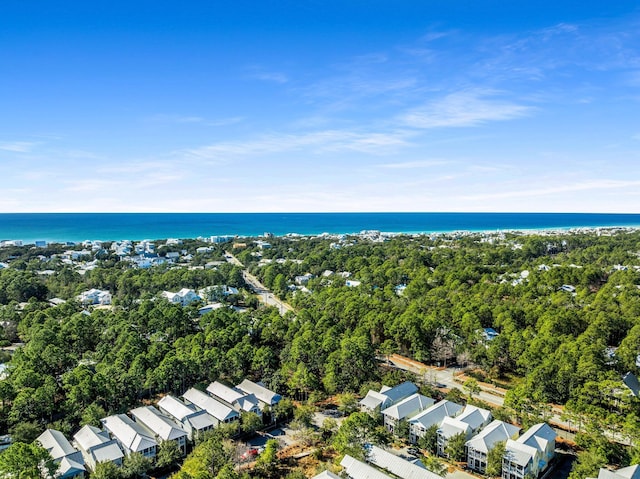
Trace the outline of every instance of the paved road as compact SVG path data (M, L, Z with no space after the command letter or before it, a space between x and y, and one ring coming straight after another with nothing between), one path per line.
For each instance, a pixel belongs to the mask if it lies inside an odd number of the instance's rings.
M432 384L441 384L447 389L455 388L462 389L462 384L454 379L455 375L460 371L456 368L435 368L399 355L390 355L389 360L395 367L412 372L418 375L426 381ZM475 397L480 399L492 406L502 406L504 403L504 390L495 387L489 384L479 383L481 390ZM575 430L575 424L562 420L560 416L561 412L557 411L545 420L557 428L565 430ZM567 434L561 434L566 439L574 439Z
M282 301L271 292L254 276L247 271L242 263L230 253L225 251L225 259L230 263L243 268L243 272L242 272L244 280L247 284L258 297L260 301L267 305L276 307L282 316L289 311L294 311L294 309L288 304Z

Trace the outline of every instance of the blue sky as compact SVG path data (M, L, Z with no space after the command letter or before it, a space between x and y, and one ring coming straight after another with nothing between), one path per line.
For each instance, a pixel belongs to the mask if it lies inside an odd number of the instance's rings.
M486 1L482 0L350 1L92 1L5 0L0 5L0 212L63 211L543 211L640 213L640 9L636 1Z

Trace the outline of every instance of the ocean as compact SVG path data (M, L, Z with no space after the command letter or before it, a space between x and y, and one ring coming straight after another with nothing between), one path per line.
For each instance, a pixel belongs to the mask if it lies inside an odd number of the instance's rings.
M640 227L640 214L531 213L424 213L10 213L0 214L0 240L21 240L26 243L41 241L56 242L94 240L131 240L177 238L190 238L227 235L248 236L260 236L267 232L279 236L291 233L310 235L325 233L357 233L363 230L374 230L397 233L428 233L461 231L533 230L602 227Z

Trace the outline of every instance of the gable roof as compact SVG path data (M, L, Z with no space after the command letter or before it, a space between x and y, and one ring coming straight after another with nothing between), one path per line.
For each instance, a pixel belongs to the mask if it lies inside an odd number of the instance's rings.
M456 419L469 425L472 430L476 430L491 419L491 411L471 405L466 405L465 409L464 409Z
M158 400L158 407L177 420L182 421L188 417L196 413L196 411L185 404L177 398L171 395L167 395Z
M398 402L418 392L417 386L413 383L409 381L406 381L392 388L385 390L386 391L381 390L380 392L390 399L392 403Z
M118 414L101 419L101 421L105 427L126 449L137 452L147 449L157 447L157 442L150 432L132 420L127 416L123 414Z
M373 410L379 407L381 407L388 403L388 398L384 394L377 392L373 390L369 390L366 396L361 400L360 400L359 404L370 410Z
M88 451L94 447L105 443L111 441L107 432L100 430L100 429L90 425L84 425L74 436L74 440L78 447L85 451Z
M436 402L434 400L418 393L416 393L383 410L382 414L397 420L409 417L431 406Z
M389 476L366 464L348 455L345 455L340 464L344 468L347 475L353 479L391 479Z
M433 425L439 425L445 417L452 417L459 413L463 408L462 406L447 400L442 400L413 417L410 421L411 424L418 424L426 428L427 428Z
M631 391L632 395L636 397L640 397L640 383L635 375L631 372L627 372L623 377L622 380L626 387Z
M557 436L554 430L546 423L539 423L528 429L528 430L516 441L536 448L540 451L545 451L549 442L554 442Z
M54 460L57 460L69 455L76 453L77 451L60 431L52 429L46 429L36 440L41 444L43 448L47 449Z
M505 453L504 458L509 462L520 465L524 467L535 458L538 452L539 452L537 448L520 442L509 439L506 443L505 448Z
M447 416L448 417L444 417L438 429L438 434L446 439L448 439L456 435L461 433L465 434L465 438L468 438L471 432L471 427L466 423L458 419Z
M212 416L219 421L223 422L240 416L237 411L208 395L194 388L191 388L182 395L185 399L199 408L208 412Z
M637 465L633 465L613 471L603 468L601 468L599 472L598 479L640 479L640 466L636 464Z
M341 477L327 470L325 470L320 473L312 477L311 479L342 479Z
M240 384L235 387L248 394L253 394L260 401L269 405L273 405L280 401L283 398L275 392L270 390L262 385L253 382L245 378Z
M377 446L373 445L368 451L367 460L378 467L384 468L389 472L402 479L442 479L440 476L416 464L395 455Z
M470 439L466 444L468 448L487 453L499 442L513 438L521 430L518 427L498 420L495 420L487 426L476 436Z
M182 437L186 437L187 433L177 424L173 421L160 413L157 409L152 406L144 406L130 410L130 414L134 417L135 421L140 423L156 435L163 440L177 440Z

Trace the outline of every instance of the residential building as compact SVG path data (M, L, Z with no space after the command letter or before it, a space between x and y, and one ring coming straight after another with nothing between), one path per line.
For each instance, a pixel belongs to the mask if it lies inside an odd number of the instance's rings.
M407 420L415 415L431 406L436 402L432 399L417 393L416 393L385 409L382 412L385 427L389 432L393 433L401 420Z
M260 383L256 383L246 379L235 387L248 395L253 394L259 401L261 411L265 406L274 407L282 398L282 396L273 391L270 390Z
M80 294L77 298L82 304L89 305L107 305L111 304L112 298L110 292L97 289L91 289Z
M216 381L207 386L207 392L215 398L219 399L233 407L237 412L252 412L262 417L262 412L259 406L259 401L254 394L248 394L238 389L227 386L217 381Z
M608 469L602 468L600 470L597 479L640 479L640 466L636 464L613 471Z
M74 444L81 452L87 466L93 471L99 462L111 462L121 467L124 455L116 441L110 438L107 432L90 425L84 425L74 436Z
M158 444L156 440L150 432L139 424L136 423L127 416L123 414L118 414L101 419L101 421L104 427L117 442L118 444L127 455L133 452L137 452L153 460L157 453L157 448Z
M346 476L351 479L392 479L390 475L385 474L372 466L358 460L347 454L346 453L340 464L344 469Z
M205 411L219 423L228 423L239 420L239 413L232 408L207 394L194 388L191 388L183 394L183 399L201 410Z
M61 432L53 429L46 429L36 440L42 447L48 451L56 464L58 464L58 468L56 477L60 479L83 478L86 471L83 458L81 452L74 448L71 444Z
M516 440L508 440L505 447L506 451L503 457L503 466L502 479L522 479L528 475L537 477L546 470L555 453L555 444L556 434L548 424L544 423L540 423L533 426L520 437Z
M457 404L447 400L442 400L423 411L410 419L410 442L415 443L425 434L426 430L435 425L440 426L445 417L454 417L462 411L463 406Z
M159 410L181 424L188 436L189 440L194 440L196 435L213 429L218 422L204 410L197 410L188 406L178 399L170 395L166 395L158 403Z
M325 470L320 473L312 477L311 479L342 479L341 477L327 470Z
M505 442L510 439L515 439L521 430L518 427L498 420L494 420L477 435L471 439L466 443L467 459L467 464L468 468L481 474L486 472L488 453L500 442Z
M392 388L384 385L379 392L370 390L365 397L359 402L361 410L372 412L378 410L383 410L418 392L417 386L411 382L407 381Z
M379 447L374 445L368 448L366 459L369 463L385 470L401 479L442 479L442 477L428 470L420 463L411 462Z
M442 422L437 432L437 453L442 456L447 457L446 449L449 441L453 436L460 434L464 434L466 440L468 440L491 421L492 417L490 411L470 405L467 405L461 413L455 417L445 417Z
M176 293L165 291L161 292L161 296L165 298L170 302L174 304L179 304L183 306L187 306L193 302L201 300L201 297L196 294L192 289L184 288Z
M186 451L187 434L179 425L169 418L161 413L154 406L143 406L129 411L135 422L140 424L154 434L158 441L174 441L184 455Z

